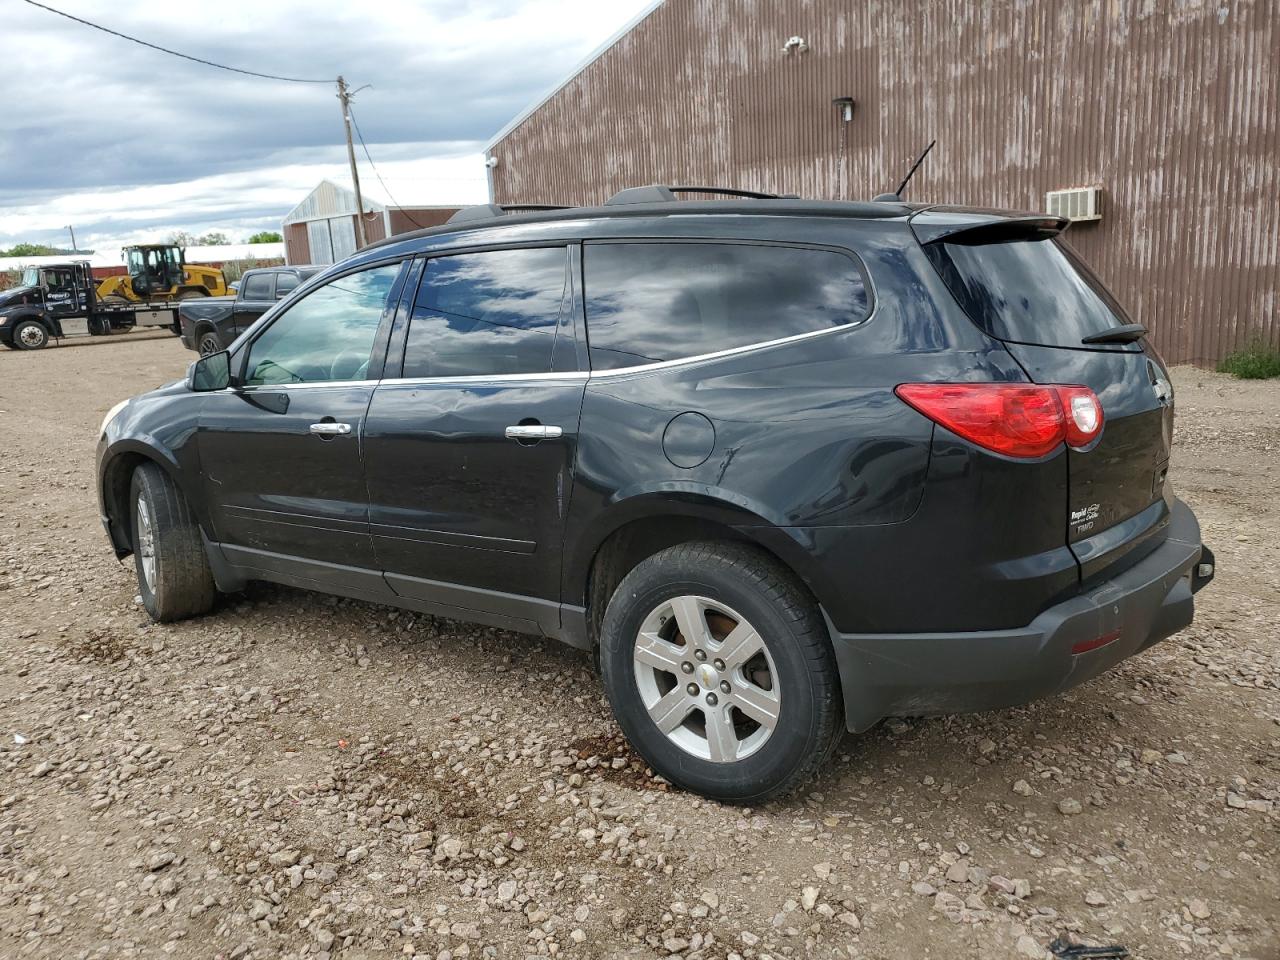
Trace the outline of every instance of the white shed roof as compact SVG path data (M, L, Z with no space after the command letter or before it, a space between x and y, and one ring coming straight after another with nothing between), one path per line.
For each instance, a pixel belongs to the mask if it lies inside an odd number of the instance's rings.
M284 219L284 224L297 223L355 214L357 212L354 191L326 179L320 182L304 199L288 213ZM365 194L362 198L366 212L382 212L386 207Z

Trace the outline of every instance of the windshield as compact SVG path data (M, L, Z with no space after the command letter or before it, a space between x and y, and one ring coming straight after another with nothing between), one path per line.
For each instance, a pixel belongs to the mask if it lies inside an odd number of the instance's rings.
M39 286L39 272L37 268L27 268L22 271L21 280L21 286L31 287L35 287Z
M936 242L925 245L925 250L944 281L974 323L997 339L1038 345L1081 348L1084 338L1130 322L1094 275L1065 244L1056 239L1019 239L1001 242ZM1119 345L1119 349L1138 349L1142 347Z

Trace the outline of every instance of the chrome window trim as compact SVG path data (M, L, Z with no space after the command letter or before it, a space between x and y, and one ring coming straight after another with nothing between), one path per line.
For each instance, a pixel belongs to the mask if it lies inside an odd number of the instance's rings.
M830 335L858 328L870 322L876 316L874 311L866 317L851 323L689 357L607 370L550 372L429 378L386 378L379 380L343 381L339 380L278 384L256 384L225 388L229 390L245 392L308 389L327 387L361 387L385 385L463 385L496 382L549 381L585 381L641 374L719 359Z
M723 350L694 356L606 370L592 371L589 379L609 378L637 374L707 361L802 341L858 328L868 323L874 318L876 311L874 310L865 317L859 320L819 330L806 332L772 340L753 343Z
M312 389L330 387L363 387L376 386L381 380L341 380L313 381L297 383L267 384L248 384L226 387L223 392L238 392L242 393L263 392L275 392L281 390Z
M554 372L511 374L479 375L439 377L386 378L379 382L384 385L438 385L502 382L541 381L587 381L591 375L586 371Z

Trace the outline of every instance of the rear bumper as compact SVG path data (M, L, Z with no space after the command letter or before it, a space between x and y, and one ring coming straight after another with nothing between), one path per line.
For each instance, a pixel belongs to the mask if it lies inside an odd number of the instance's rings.
M839 634L828 621L839 667L849 730L861 731L888 715L917 716L1002 708L1050 696L1083 682L1189 625L1193 617L1193 593L1212 580L1212 570L1199 571L1200 563L1212 564L1212 552L1202 545L1198 523L1187 505L1174 499L1166 541L1138 564L1080 594L1045 610L1024 628L989 631L915 634ZM1073 651L1113 636L1105 643L1083 652Z

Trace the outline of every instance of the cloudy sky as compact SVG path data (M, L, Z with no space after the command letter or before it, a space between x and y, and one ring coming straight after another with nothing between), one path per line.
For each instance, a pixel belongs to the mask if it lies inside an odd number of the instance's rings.
M199 234L215 229L240 242L259 229L277 229L284 214L323 177L349 183L341 116L333 84L282 83L245 77L153 52L16 0L0 5L0 89L7 91L0 145L0 249L22 241L67 246L67 224L74 225L78 247L112 251L124 243L164 240L177 229ZM322 78L343 74L352 88L370 84L353 103L356 120L389 190L402 203L484 202L487 194L480 151L485 141L648 5L648 0L390 0L338 5L279 0L188 6L154 0L47 0L48 5L193 56L266 73ZM388 199L356 144L362 186L373 198Z

